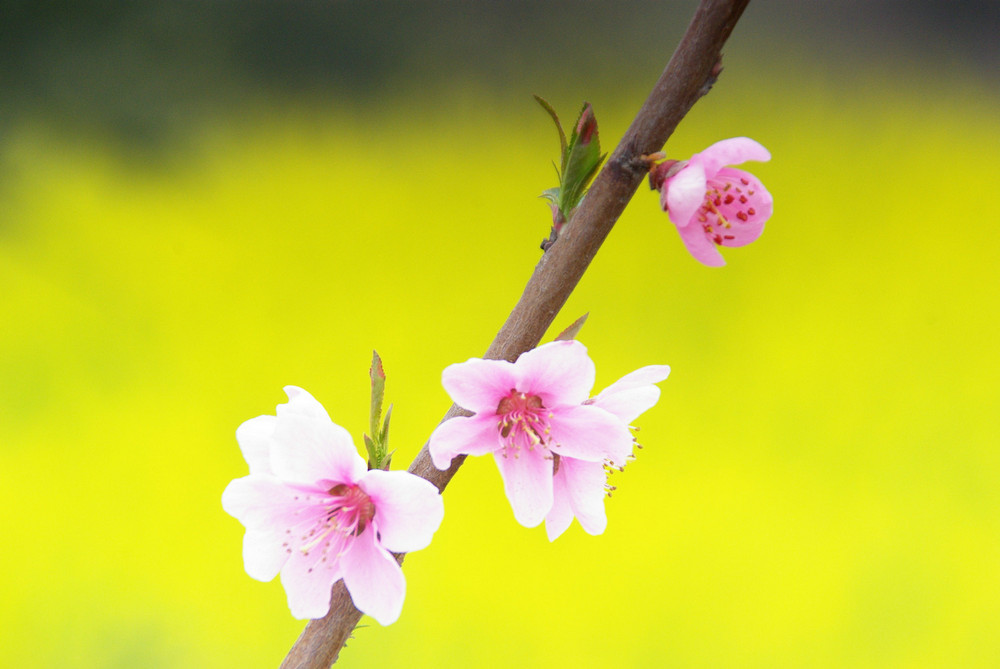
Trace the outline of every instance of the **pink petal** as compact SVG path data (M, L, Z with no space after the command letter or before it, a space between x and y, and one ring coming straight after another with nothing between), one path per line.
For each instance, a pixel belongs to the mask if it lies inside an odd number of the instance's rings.
M483 413L471 417L459 416L441 423L432 434L427 445L434 464L440 470L446 470L454 457L460 454L475 455L484 455L500 448L498 423L495 413Z
M711 178L723 167L729 165L737 165L747 161L756 161L765 162L771 159L770 153L760 144L754 140L744 137L738 137L722 140L715 143L696 155L704 167L706 177Z
M546 407L578 404L587 399L594 383L596 374L594 363L588 356L586 347L577 340L551 342L522 354L515 364L518 380L517 390L539 396Z
M460 406L475 413L494 413L501 399L509 393L516 383L516 378L513 363L501 360L486 360L474 358L464 363L459 363L448 366L442 373L442 384L453 401Z
M707 183L704 169L700 163L692 159L688 164L672 177L666 180L661 188L661 205L668 213L670 219L680 231L694 225L693 220L705 198L707 189Z
M546 533L550 542L559 537L571 524L574 516L569 500L569 494L566 488L565 478L558 470L553 477L553 505L545 519ZM560 470L563 464L567 459L560 459Z
M249 473L267 475L272 474L270 463L270 451L271 441L276 425L276 416L262 415L246 421L239 426L236 431L236 437L242 453L249 466Z
M697 223L679 230L682 241L689 252L693 257L704 265L713 267L724 266L725 262L715 243L709 239L702 226Z
M310 484L325 480L348 483L353 483L368 470L364 461L358 454L349 433L343 428L331 422L329 417L286 412L279 415L271 449L271 467L279 478L286 481Z
M289 402L277 406L277 415L280 417L286 415L299 415L319 419L331 420L324 407L309 393L303 389L296 386L289 385L283 388L289 398Z
M732 247L744 246L756 240L762 232L766 221L770 218L773 208L773 200L769 193L755 176L742 170L731 168L723 168L708 183L720 193L725 193L725 200L717 208L728 222L730 227L721 229L716 224L716 230L722 237L721 245Z
M505 456L495 451L494 456L504 482L504 489L517 521L525 527L534 527L541 523L553 505L552 474L552 459L543 457L537 450L520 452L517 456Z
M359 486L371 497L376 509L373 521L377 528L381 543L386 549L396 552L407 552L422 549L429 545L433 535L442 522L444 513L443 500L436 487L424 479L404 471L391 471L371 470L361 479Z
M297 619L315 619L324 617L329 612L332 584L342 576L339 560L327 558L324 562L325 551L317 549L306 554L297 549L292 551L281 572L281 582L285 590L289 607L293 616Z
M352 543L341 559L344 580L355 606L363 612L374 618L383 626L396 622L401 612L406 590L406 582L400 567L391 554L378 544L374 531L370 526L358 537Z
M626 424L611 414L592 405L581 405L573 407L566 407L552 413L549 423L551 441L549 445L552 452L562 456L597 462L602 462L606 458L617 464L624 464L626 458L632 451L633 438Z
M595 535L603 533L607 525L607 520L604 503L606 496L606 485L607 476L602 463L581 461L571 458L562 458L556 478L562 479L562 485L567 496L574 515L588 534Z
M666 379L670 371L669 365L654 365L645 367L628 374L600 392L590 403L614 415L627 425L632 424L638 416L656 404L660 395L660 390L654 384Z

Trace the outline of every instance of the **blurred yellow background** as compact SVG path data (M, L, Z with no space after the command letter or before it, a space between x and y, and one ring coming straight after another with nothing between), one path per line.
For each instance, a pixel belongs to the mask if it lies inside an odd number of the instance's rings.
M809 60L808 52L768 41L759 21L735 32L720 83L694 110L665 148L680 159L721 138L749 134L771 150L772 163L748 166L775 196L775 214L754 246L726 250L727 268L705 269L688 256L652 193L640 190L552 330L591 312L581 336L598 366L597 390L639 366L665 362L674 368L659 405L640 418L643 451L615 482L606 534L590 538L576 524L556 542L515 523L492 460L468 461L445 493L446 518L431 547L407 558L408 595L401 620L387 629L368 619L343 654L344 666L697 667L1000 667L1000 453L998 242L991 203L999 178L1000 96L994 83L959 62L930 66L872 58L834 72ZM569 122L585 98L593 103L608 150L624 131L675 43L644 38L651 59L619 79L603 71L593 87L539 73L514 82L412 81L352 98L264 95L234 111L202 115L165 147L135 151L114 134L37 115L11 121L0 139L0 508L0 667L276 667L304 624L290 618L280 584L252 582L241 568L242 526L220 509L222 488L247 472L233 435L237 425L284 402L285 383L307 388L359 441L367 425L368 364L374 347L386 362L396 468L408 465L450 403L439 383L443 366L482 354L530 276L548 227L548 209L536 196L552 184L557 137L529 94L545 94ZM671 9L681 25L690 16L690 2Z

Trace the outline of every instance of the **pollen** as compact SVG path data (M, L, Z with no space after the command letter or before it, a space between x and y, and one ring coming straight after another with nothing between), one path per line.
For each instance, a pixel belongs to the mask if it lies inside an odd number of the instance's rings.
M512 389L499 402L496 411L498 418L497 424L502 445L502 453L504 457L512 456L517 458L522 450L537 451L544 457L548 455L550 446L554 445L551 441L551 430L547 421L554 415L543 404L541 398L537 395Z

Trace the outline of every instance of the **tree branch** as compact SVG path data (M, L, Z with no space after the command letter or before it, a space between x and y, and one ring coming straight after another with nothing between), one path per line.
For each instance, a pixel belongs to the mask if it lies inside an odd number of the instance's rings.
M639 157L659 151L681 120L714 82L723 46L750 0L702 0L684 36L654 88L561 235L540 260L521 297L489 348L484 357L513 361L522 353L536 346L559 312L648 171L648 163ZM361 617L341 579L333 586L330 612L324 618L310 621L282 664L280 669L329 669ZM426 444L410 466L409 471L430 481L443 491L466 457L456 457L447 471L440 471L433 465ZM457 406L452 406L443 420L467 414Z

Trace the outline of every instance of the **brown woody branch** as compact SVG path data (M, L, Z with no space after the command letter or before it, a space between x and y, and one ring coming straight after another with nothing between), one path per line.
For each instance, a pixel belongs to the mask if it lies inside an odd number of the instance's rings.
M484 356L493 359L515 360L521 353L538 345L647 173L649 164L640 157L660 150L679 123L699 98L706 93L717 75L723 46L750 0L702 0L686 32L654 88L561 235L540 260L521 297ZM329 669L362 615L355 607L341 579L333 586L330 612L324 618L310 621L282 664L280 669ZM464 456L455 457L449 470L441 471L433 466L426 444L408 470L430 481L443 491L464 461ZM460 408L451 406L444 420L463 414Z

